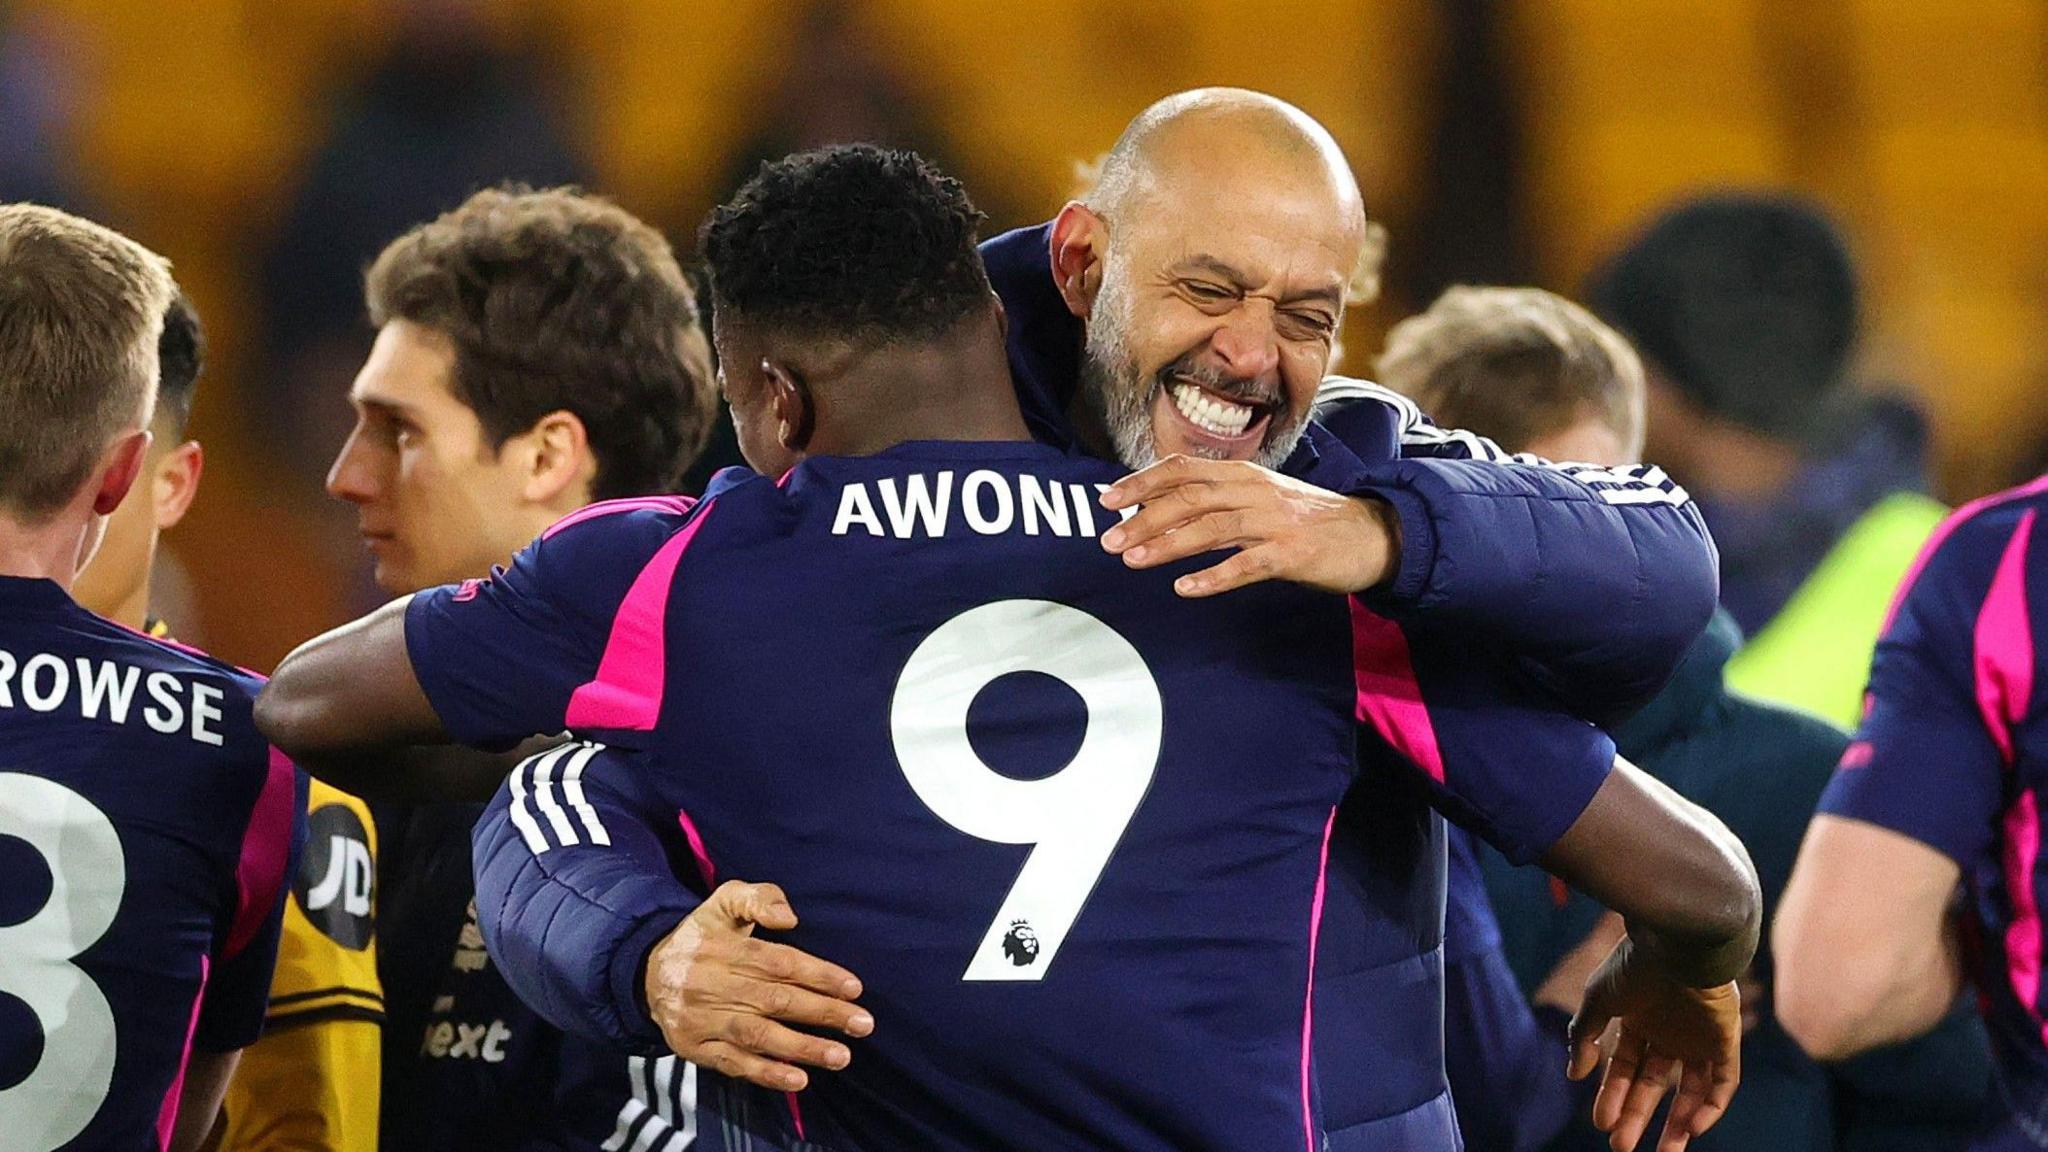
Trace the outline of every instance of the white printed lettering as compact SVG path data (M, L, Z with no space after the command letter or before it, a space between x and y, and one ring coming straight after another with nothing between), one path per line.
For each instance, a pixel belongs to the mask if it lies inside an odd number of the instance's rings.
M951 470L938 472L935 495L925 474L912 474L903 478L904 493L899 501L894 478L882 478L877 483L884 509L888 516L892 534L901 539L912 538L914 525L921 522L925 536L934 538L942 537L945 533L955 474Z
M1090 537L1097 535L1097 529L1093 511L1096 503L1090 496L1086 487L1082 485L1069 485L1076 519L1080 527L1080 535Z
M511 1030L500 1020L492 1020L482 1048L482 1058L488 1063L500 1063L506 1058L505 1044L512 1036Z
M177 678L168 673L155 672L148 675L145 682L148 693L157 705L143 709L143 718L150 728L158 732L168 734L177 732L184 724L184 705L175 694L181 686Z
M44 653L31 657L23 668L21 676L21 690L24 702L30 709L40 712L50 712L60 705L68 693L70 685L70 671L60 658ZM50 690L46 693L37 690L37 672L42 669L49 669Z
M833 535L845 535L850 527L855 524L864 525L871 536L882 536L882 528L864 484L851 484L842 490L841 500L832 529Z
M423 1047L424 1054L436 1058L442 1058L448 1056L455 1034L454 1026L448 1022L442 1021L434 1025L428 1030Z
M1071 515L1061 485L1028 474L1018 476L1020 500L1024 530L1027 535L1039 535L1041 519L1051 534L1065 537L1073 535Z
M103 705L110 705L108 719L117 725L126 723L141 670L133 666L117 666L108 661L93 661L80 656L76 661L81 697L81 709L85 718L98 719Z
M1011 526L1014 514L1012 496L1002 476L990 470L978 470L969 474L962 486L961 501L964 514L970 527L979 534L992 535L1007 531ZM995 495L995 510L993 515L985 515L982 502L975 494L977 486Z
M217 687L202 683L192 684L191 737L195 741L216 746L225 745L224 736L216 729L208 729L207 724L208 720L217 721L223 719L223 713L215 704L224 699L224 693Z
M13 697L8 685L18 667L13 654L0 649L0 707L14 708Z

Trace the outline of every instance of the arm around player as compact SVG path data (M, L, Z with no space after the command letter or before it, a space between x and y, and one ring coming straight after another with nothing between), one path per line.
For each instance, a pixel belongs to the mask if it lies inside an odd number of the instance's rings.
M1330 429L1311 428L1309 440L1323 458L1300 480L1245 462L1168 458L1112 487L1103 504L1119 510L1144 505L1103 545L1145 568L1226 547L1237 554L1179 584L1184 595L1209 595L1264 579L1284 579L1328 590L1366 594L1374 609L1405 622L1425 623L1484 640L1586 717L1605 718L1638 706L1659 689L1711 615L1717 597L1718 559L1703 521L1685 491L1654 467L1608 469L1514 456L1480 436L1435 428L1404 397L1365 382L1331 380L1337 398L1319 410Z
M873 1031L873 1017L852 1002L860 993L859 981L844 969L754 935L756 928L783 932L796 926L796 916L778 887L727 881L701 903L674 874L672 862L693 855L670 804L654 793L649 765L597 744L578 743L520 764L479 822L474 834L478 919L488 948L513 989L552 1024L602 1044L644 1053L674 1051L721 1073L787 1092L804 1088L808 1078L798 1064L838 1070L852 1059L845 1045L776 1022L830 1029L858 1038ZM559 808L558 789L576 814L575 824L534 817ZM697 855L699 874L708 887L713 878L708 862Z

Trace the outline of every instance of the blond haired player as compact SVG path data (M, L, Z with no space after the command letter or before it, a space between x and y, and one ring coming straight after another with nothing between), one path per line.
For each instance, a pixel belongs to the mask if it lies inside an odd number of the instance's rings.
M375 830L364 802L314 780L307 799L308 839L285 907L282 938L262 1038L246 1050L226 1095L217 1149L285 1148L331 1152L374 1152L377 1142L382 997L376 969L373 924ZM160 534L181 521L197 492L203 465L202 445L185 436L205 344L191 303L180 295L166 313L159 349L159 401L150 429L155 436L136 483L109 519L101 549L79 576L75 591L81 605L118 623L163 639L170 629L150 613L150 588Z

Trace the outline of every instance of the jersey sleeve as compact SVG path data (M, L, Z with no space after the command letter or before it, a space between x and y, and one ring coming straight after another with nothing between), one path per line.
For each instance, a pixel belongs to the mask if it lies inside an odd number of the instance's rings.
M377 845L375 825L368 804L318 780L310 780L306 810L306 842L285 907L278 959L266 1021L266 1036L284 1029L338 1020L363 1021L375 1026L383 1022L384 1005L376 958L374 891ZM366 1067L334 1068L333 1073L351 1082L376 1075L377 1063L373 1057Z
M1399 517L1402 535L1401 566L1390 583L1367 598L1376 611L1404 620L1428 621L1468 636L1493 638L1534 679L1587 718L1609 722L1637 709L1660 689L1715 610L1719 560L1702 518L1686 492L1656 467L1606 468L1514 455L1472 432L1436 428L1406 397L1368 382L1334 379L1325 383L1317 417L1327 433L1361 461L1335 489L1385 499Z
M307 780L281 752L268 748L266 769L241 837L235 880L235 904L220 943L211 958L192 1043L203 1051L224 1052L245 1048L261 1034L277 959L285 903L305 835L304 815Z
M678 880L674 862L686 848L674 805L665 805L648 784L649 774L627 754L590 743L573 743L530 758L514 771L476 826L473 837L477 912L487 951L512 989L541 1016L567 1033L642 1056L665 1054L666 1047L647 1010L641 988L645 959L650 950L702 901Z
M420 592L407 604L405 623L407 650L419 683L452 739L491 750L506 750L527 737L574 729L629 746L651 727L660 707L667 595L681 551L698 523L686 498L655 498L593 505L561 521L490 577Z
M1561 710L1547 695L1501 663L1497 654L1424 627L1403 624L1377 613L1354 596L1351 605L1357 719L1403 764L1419 774L1439 812L1480 836L1518 865L1538 860L1576 821L1611 772L1616 750L1611 737L1597 727Z
M2012 757L2012 726L2024 711L2035 660L2023 586L2033 512L2017 521L1997 515L1964 524L1961 513L1935 538L1920 569L1909 581L1873 656L1864 719L1822 797L1819 811L1877 825L1926 843L1968 868L1992 849L2003 800L2004 772Z

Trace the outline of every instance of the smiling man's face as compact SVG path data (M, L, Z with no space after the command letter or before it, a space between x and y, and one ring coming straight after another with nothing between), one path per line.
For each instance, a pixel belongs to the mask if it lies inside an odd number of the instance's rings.
M1101 283L1088 315L1082 386L1124 464L1138 468L1171 454L1278 464L1290 454L1305 425L1330 359L1348 283L1364 242L1363 216L1343 188L1320 180L1259 177L1257 166L1233 164L1218 172L1213 165L1190 165L1126 202L1119 219L1106 219L1109 236Z

